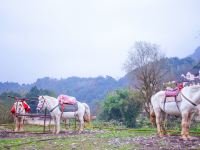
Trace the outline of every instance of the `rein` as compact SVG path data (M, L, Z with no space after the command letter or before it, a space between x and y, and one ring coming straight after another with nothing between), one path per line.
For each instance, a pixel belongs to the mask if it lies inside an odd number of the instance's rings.
M194 106L196 106L198 105L193 102L188 98L184 95L182 94L184 93L180 92L183 97Z

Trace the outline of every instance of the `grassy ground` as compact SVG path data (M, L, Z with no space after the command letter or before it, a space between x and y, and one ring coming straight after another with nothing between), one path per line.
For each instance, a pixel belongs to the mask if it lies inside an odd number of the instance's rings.
M4 139L0 139L0 149L8 149L15 150L31 149L56 150L78 149L83 150L90 150L96 149L94 150L111 149L130 149L134 147L138 147L139 149L139 145L135 144L135 145L126 142L126 144L123 143L123 140L125 140L141 136L148 136L152 135L155 131L150 131L146 132L145 130L139 130L135 131L131 130L115 130L115 127L110 127L106 129L103 130L99 128L95 128L87 127L85 132L81 134L79 134L71 129L69 129L67 133L62 133L58 135L48 134L31 134L27 133L13 134L9 137L5 137ZM27 125L29 126L25 126L25 130L30 132L33 131L39 132L43 131L43 127L39 126L33 126ZM0 130L2 130L9 129L9 130L13 129L13 125L3 125L5 126L0 126ZM63 126L61 130L65 130Z
M117 126L110 126L103 130L102 126L96 126L96 128L90 127L92 126L87 126L86 130L81 134L79 134L72 129L73 128L69 129L65 132L60 132L62 133L58 135L48 134L31 134L29 133L11 134L7 137L0 139L0 149L23 150L34 150L38 149L47 150L73 150L71 149L78 150L109 150L116 149L120 150L137 149L180 149L185 148L190 149L191 146L196 145L195 149L200 149L199 145L199 139L194 140L194 142L186 142L178 143L181 141L177 138L180 136L172 136L174 138L157 138L155 128L151 129L149 128L141 129L128 129L120 127L120 131ZM43 131L43 127L39 126L33 126L27 125L25 130L30 132L33 131L39 132ZM4 126L0 126L0 131L7 129L13 129L13 125L8 125ZM66 129L62 126L62 131ZM169 145L173 146L175 147L169 147ZM180 132L174 132L180 134Z
M148 136L152 134L153 133L136 133L130 132L123 130L125 131L112 131L99 133L91 134L70 135L60 136L61 135L55 136L49 136L51 135L46 136L46 135L34 137L17 138L13 139L1 139L0 142L0 149L7 149L5 148L12 149L38 149L49 150L76 149L85 150L96 149L94 150L100 149L98 150L105 149L127 149L137 147L139 148L140 146L136 144L137 145L129 144L130 143L124 144L122 144L119 142L127 138L134 138L140 136ZM113 141L113 139L117 139L117 141Z

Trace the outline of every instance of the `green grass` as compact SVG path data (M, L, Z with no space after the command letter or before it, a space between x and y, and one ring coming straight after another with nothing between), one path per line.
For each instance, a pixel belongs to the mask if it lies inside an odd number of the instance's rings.
M129 144L122 144L118 145L109 142L116 138L122 141L127 138L134 138L140 136L148 136L154 134L155 130L149 131L141 130L125 129L121 129L121 127L118 127L122 130L117 130L117 127L108 127L102 131L104 132L102 133L98 133L98 132L90 134L85 134L65 135L67 136L60 135L54 136L56 135L37 135L37 137L28 137L20 138L4 139L0 139L0 149L22 150L25 149L35 149L52 150L56 149L57 150L61 150L74 149L87 150L100 149L98 150L107 149L118 149L123 150L131 148L138 147L139 149L139 145ZM30 125L26 125L24 130L31 132L42 132L44 127L40 126ZM13 129L13 125L3 125L5 126L0 126L0 129ZM96 130L97 131L101 131L98 129L93 129L91 125L86 128L87 131L91 130L92 131ZM74 127L68 129L73 131ZM64 130L64 126L62 124L62 130Z
M52 134L48 135L47 134L30 137L29 136L21 138L4 139L0 139L0 149L23 150L31 149L33 150L37 149L48 150L69 150L73 149L80 150L104 150L109 149L107 150L116 149L120 150L135 149L142 149L144 145L139 144L134 142L127 143L127 141L134 139L138 137L148 137L156 134L156 128L152 128L128 129L120 126L108 126L102 130L102 126L99 128L97 124L94 129L93 126L87 126L85 130L98 131L103 131L101 132L97 132L90 134L87 131L87 134L62 135L62 134L56 136ZM43 132L43 126L29 125L25 125L25 130L32 132ZM7 124L9 125L0 126L0 130L7 129L12 129L14 125ZM180 134L180 130L175 132L169 134ZM73 131L75 126L72 126L69 130ZM200 131L199 129L191 130L192 131ZM163 145L162 140L160 143L161 147ZM62 125L62 130L64 130L64 125ZM48 130L48 127L45 128Z
M148 136L153 134L151 133L136 133L126 130L122 130L124 131L108 131L103 133L93 134L82 134L78 135L58 136L49 136L43 137L45 136L37 137L30 137L15 139L1 139L0 142L0 149L4 149L8 147L13 150L18 149L41 149L46 150L61 149L73 149L75 146L75 149L85 150L96 149L125 149L136 147L138 147L138 145L128 144L123 145L109 144L109 140L110 141L117 138L121 141L125 138L132 138L140 136ZM50 139L46 141L45 140L45 139ZM42 141L39 140L44 140ZM25 144L22 143L27 143Z

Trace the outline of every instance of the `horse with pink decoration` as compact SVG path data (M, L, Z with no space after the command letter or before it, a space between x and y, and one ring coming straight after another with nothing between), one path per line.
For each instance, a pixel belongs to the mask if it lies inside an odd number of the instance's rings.
M61 95L56 98L48 96L39 96L38 98L39 102L37 106L37 110L43 110L47 108L49 111L51 116L54 121L55 127L53 133L58 134L60 131L60 119L69 119L74 118L80 122L79 131L80 134L83 131L84 127L84 122L90 122L90 110L89 106L85 103L82 103L76 100L76 98L69 96L65 95ZM65 109L68 109L68 111L65 111ZM70 107L71 106L73 107Z

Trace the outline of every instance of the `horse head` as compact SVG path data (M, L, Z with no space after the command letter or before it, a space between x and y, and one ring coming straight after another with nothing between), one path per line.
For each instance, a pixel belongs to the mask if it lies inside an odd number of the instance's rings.
M38 99L39 100L36 110L41 111L39 110L44 110L47 106L46 100L44 96L39 96Z
M14 103L15 112L18 114L24 114L25 113L25 109L23 105L23 102L22 101L18 101Z

